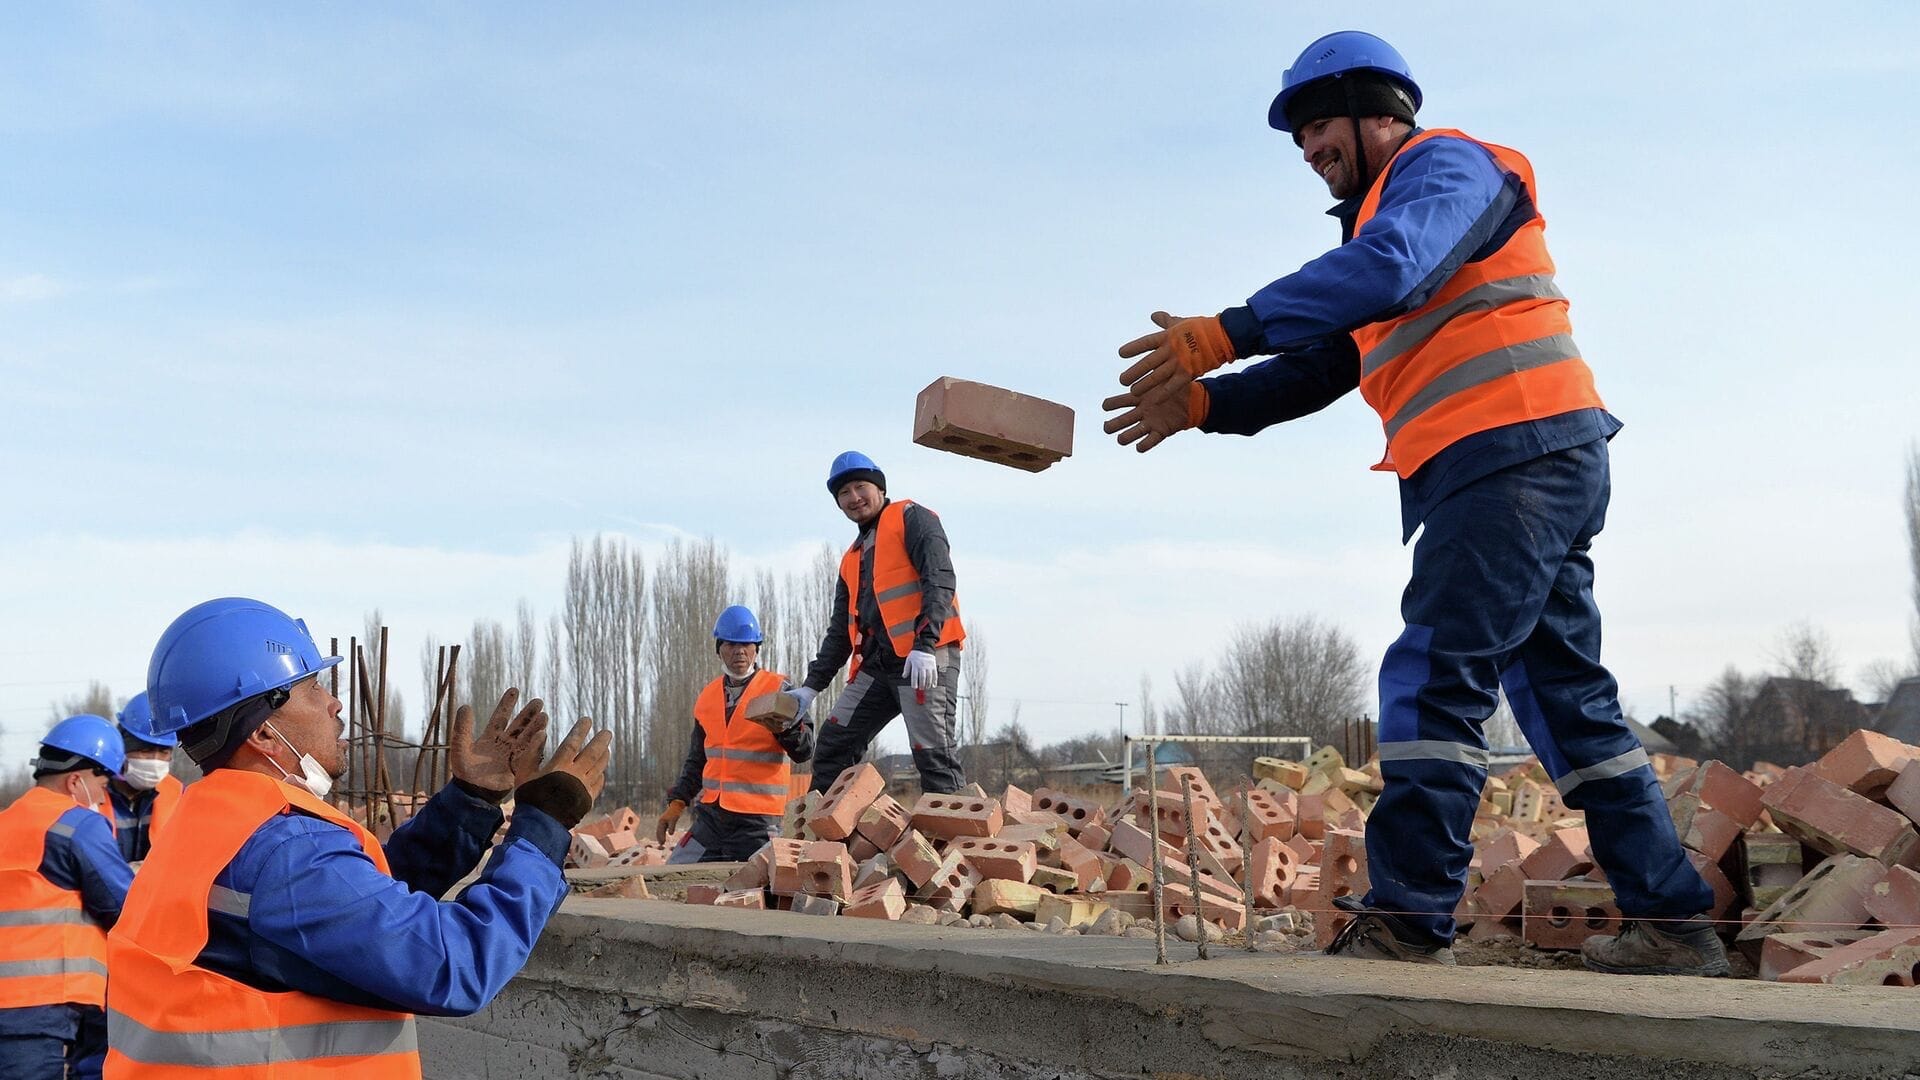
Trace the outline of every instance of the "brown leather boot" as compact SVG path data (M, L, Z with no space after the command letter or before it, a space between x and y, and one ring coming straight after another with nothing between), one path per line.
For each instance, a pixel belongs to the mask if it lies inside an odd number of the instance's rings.
M1413 935L1400 920L1389 914L1368 909L1355 899L1343 896L1332 901L1337 908L1354 914L1353 920L1338 933L1326 950L1326 954L1361 959L1379 959L1448 966L1457 964L1453 952L1448 945L1416 942Z
M1589 938L1582 946L1583 965L1594 971L1619 974L1654 974L1723 977L1732 974L1724 947L1711 922L1702 915L1684 921L1666 922L1658 926L1645 921L1627 920L1618 936Z

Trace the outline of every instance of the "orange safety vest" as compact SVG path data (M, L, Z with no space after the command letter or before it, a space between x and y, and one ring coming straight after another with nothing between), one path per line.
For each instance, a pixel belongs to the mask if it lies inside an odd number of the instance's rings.
M175 776L169 775L162 779L156 789L156 797L152 806L148 824L149 834L149 844L159 835L177 807L180 799L184 792L184 785Z
M48 834L72 830L57 819L79 805L71 798L37 786L30 789L0 813L0 1009L66 1004L104 1005L108 965L106 931L85 912L80 892L58 887L40 873Z
M259 827L277 815L298 810L349 830L381 872L388 873L388 861L373 834L305 790L259 773L220 768L185 791L174 820L180 834L194 841L157 845L130 890L121 918L107 939L107 963L114 988L108 1010L107 1077L212 1080L418 1080L422 1075L412 1014L346 1004L295 991L262 991L195 964L208 939L209 905L240 911L249 898L214 886L215 879Z
M1537 213L1497 251L1482 261L1466 263L1420 309L1352 331L1361 357L1360 391L1382 418L1387 439L1386 454L1375 468L1407 478L1444 448L1469 435L1499 427L1604 405L1572 339L1567 300L1553 282L1554 265L1544 242L1544 219ZM1531 163L1515 150L1470 138L1457 130L1435 128L1411 137L1394 156L1429 138L1463 138L1488 150L1504 170L1518 177L1538 203ZM1392 166L1390 161L1363 200L1353 232L1358 236L1375 213Z
M726 714L723 678L716 678L703 689L694 705L694 718L703 730L706 756L700 800L741 814L782 815L787 799L791 769L787 755L767 728L739 716L747 701L780 690L784 676L761 670L750 678L731 715Z
M872 589L896 655L904 658L911 649L922 608L921 581L908 555L905 541L904 512L913 500L897 500L884 507L874 528ZM858 606L862 542L857 538L841 559L840 574L847 590L848 606L847 630L853 649L854 672L857 676L861 653ZM956 592L951 616L946 620L936 646L959 644L966 640Z

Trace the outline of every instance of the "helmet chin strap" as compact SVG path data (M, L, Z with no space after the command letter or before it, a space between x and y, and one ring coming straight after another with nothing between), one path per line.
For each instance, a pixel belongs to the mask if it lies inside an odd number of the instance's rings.
M1359 109L1354 90L1354 81L1349 78L1340 78L1347 106L1348 117L1354 138L1359 168L1359 190L1356 195L1364 194L1371 186L1373 179L1373 171L1368 158L1367 146L1361 129Z

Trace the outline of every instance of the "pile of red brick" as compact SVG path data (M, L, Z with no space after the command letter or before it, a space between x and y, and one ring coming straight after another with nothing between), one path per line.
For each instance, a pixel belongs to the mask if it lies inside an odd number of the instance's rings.
M573 867L591 869L612 866L651 866L665 864L671 851L671 844L661 844L640 832L641 820L636 812L628 807L621 807L610 815L583 823L574 829L568 864Z
M1377 761L1352 769L1332 747L1324 747L1302 762L1257 758L1254 785L1218 795L1197 767L1162 768L1152 798L1141 790L1107 806L1048 789L923 795L908 808L885 793L881 775L870 764L847 770L825 795L810 792L790 805L783 832L723 884L689 886L687 902L931 923L970 917L974 925L1028 923L1073 928L1104 921L1109 933L1152 916L1151 861L1159 844L1167 919L1192 915L1228 931L1244 927L1250 891L1255 916L1293 911L1311 916L1314 943L1323 948L1346 922L1331 900L1369 890L1364 828L1381 785ZM1920 748L1860 730L1813 765L1784 769L1764 763L1743 774L1719 762L1654 755L1677 833L1717 899L1712 915L1765 978L1787 981L1915 985L1920 959ZM1475 821L1468 890L1456 914L1469 941L1516 939L1544 950L1575 950L1591 935L1617 933L1621 916L1591 852L1585 821L1566 806L1536 760L1488 778ZM638 815L626 809L576 830L575 859L580 865L651 865L664 862L669 849L637 835ZM1184 795L1193 801L1192 845Z

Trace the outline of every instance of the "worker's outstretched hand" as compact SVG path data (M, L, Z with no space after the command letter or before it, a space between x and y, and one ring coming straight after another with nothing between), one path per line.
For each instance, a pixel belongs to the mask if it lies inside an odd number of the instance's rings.
M1119 354L1123 359L1141 358L1120 374L1120 381L1140 403L1152 405L1169 398L1179 400L1185 388L1194 379L1235 360L1232 344L1218 317L1175 317L1162 310L1152 313L1152 321L1162 329L1135 339L1120 347Z
M1108 435L1118 433L1117 440L1122 446L1137 444L1136 449L1143 453L1154 448L1173 434L1197 426L1205 420L1209 406L1209 396L1203 382L1188 382L1185 395L1158 398L1146 404L1131 392L1111 397L1101 403L1107 411L1127 410L1105 422L1103 429Z
M597 799L604 786L606 768L609 761L612 736L610 729L594 732L592 719L583 717L577 722L534 779L536 781L559 775L571 777L582 785L591 799Z
M591 718L581 718L533 777L520 785L515 792L516 806L536 809L554 818L563 828L572 829L590 812L604 786L612 736L609 730L594 734Z
M502 694L488 722L477 738L473 734L473 712L471 706L461 706L454 716L449 743L449 760L452 776L480 794L499 803L518 786L537 773L550 719L538 697L529 701L516 712L519 690L511 687Z

